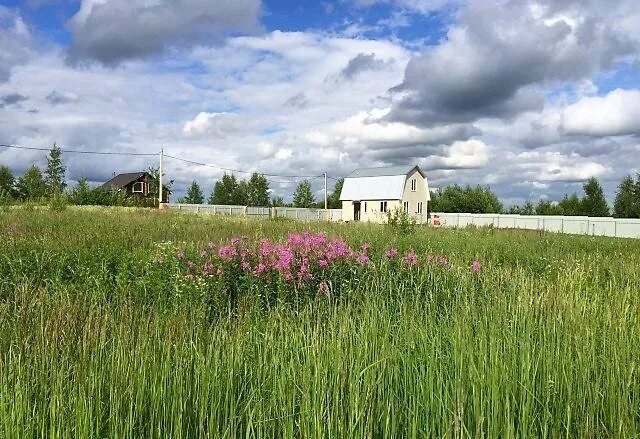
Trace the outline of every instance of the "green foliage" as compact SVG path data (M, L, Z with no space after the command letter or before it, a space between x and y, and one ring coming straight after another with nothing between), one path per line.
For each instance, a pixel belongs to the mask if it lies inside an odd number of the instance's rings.
M246 205L247 189L246 182L239 182L233 174L227 174L225 173L221 179L215 183L214 188L208 200L208 204L225 205Z
M60 212L65 211L69 203L69 200L66 194L59 192L57 192L52 194L49 198L49 210L56 212Z
M575 193L570 196L566 195L563 198L558 204L560 209L562 209L563 215L570 216L578 216L583 215L582 210L583 206L582 202L578 196Z
M310 182L307 180L302 180L297 186L294 194L293 195L293 206L300 208L310 208L314 206L315 201Z
M585 195L581 202L583 215L594 217L605 217L609 215L609 209L604 194L604 192L597 178L593 177L584 182L583 188Z
M387 218L386 225L389 228L398 236L406 236L414 233L416 228L416 220L403 209L398 208L398 209L389 209L386 214Z
M247 205L252 206L270 206L269 191L269 183L263 174L253 173L247 183L247 192L246 190Z
M283 198L280 196L274 196L271 200L270 205L273 207L283 207L286 205Z
M340 196L342 191L342 189L344 182L344 178L339 178L341 179L336 180L332 193L328 196L327 205L328 203L328 208L333 209L338 209L342 208L342 204L340 200Z
M69 200L72 204L79 205L91 205L93 200L93 196L91 188L89 186L88 181L86 177L81 177L78 181L75 187L71 191L69 195Z
M502 210L502 205L497 196L487 187L476 186L475 188L468 185L463 188L458 185L446 186L440 193L431 193L430 211L435 212L468 213L500 213Z
M16 183L16 190L21 200L37 200L43 197L47 194L47 186L40 170L37 166L33 165L32 164L18 180Z
M614 216L618 218L640 218L640 174L638 174L636 182L634 182L633 178L630 176L625 177L618 186L618 190L614 202Z
M3 211L8 209L13 203L13 198L9 192L5 189L4 188L0 188L0 211Z
M194 180L188 189L187 194L184 201L188 204L202 204L204 201L204 196L202 191L198 183Z
M62 163L62 158L61 160L62 152L55 142L47 159L47 166L45 172L46 195L51 196L61 194L66 187L65 176L66 169Z
M4 191L6 196L12 196L14 190L14 186L15 180L13 174L10 169L6 166L0 166L0 191Z
M545 200L540 200L536 206L535 211L536 215L563 215L563 211L558 203L552 202Z

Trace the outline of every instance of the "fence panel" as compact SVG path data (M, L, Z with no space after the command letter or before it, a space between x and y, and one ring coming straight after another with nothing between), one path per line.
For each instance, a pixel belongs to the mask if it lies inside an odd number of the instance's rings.
M194 212L208 213L241 217L245 216L255 218L270 218L273 213L272 208L266 207L231 205L184 204L175 203L167 203L169 208L183 211ZM341 209L328 209L326 212L324 209L306 208L275 207L276 216L307 221L329 220L337 222L342 221L342 213Z

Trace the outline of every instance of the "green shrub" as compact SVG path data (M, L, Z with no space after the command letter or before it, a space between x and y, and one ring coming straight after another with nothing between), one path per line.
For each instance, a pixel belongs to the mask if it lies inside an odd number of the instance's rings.
M416 220L412 217L406 212L402 209L392 209L387 212L387 220L386 224L389 228L393 230L396 235L400 236L414 233L416 228Z

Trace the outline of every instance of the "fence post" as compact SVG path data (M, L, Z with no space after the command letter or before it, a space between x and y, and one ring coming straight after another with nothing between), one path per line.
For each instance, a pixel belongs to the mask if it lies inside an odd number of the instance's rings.
M199 213L200 212L200 208L197 204L196 209L196 213Z
M246 220L248 216L248 206L243 206L243 216Z
M214 215L217 214L217 209L216 205L213 205L213 213Z

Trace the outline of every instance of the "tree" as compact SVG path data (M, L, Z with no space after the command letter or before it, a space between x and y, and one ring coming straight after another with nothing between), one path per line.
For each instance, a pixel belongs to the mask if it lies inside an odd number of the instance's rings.
M540 200L536 206L535 211L536 215L563 215L562 210L558 203L545 200Z
M340 198L344 182L344 178L339 178L341 179L336 180L332 193L328 196L327 205L328 203L328 208L333 209L341 209L342 205Z
M8 195L12 195L14 191L14 186L15 180L13 175L10 169L6 166L0 166L0 192L3 192Z
M201 204L204 202L204 198L203 193L198 183L194 180L188 189L187 194L185 200L187 204Z
M89 205L94 204L93 202L92 191L88 184L88 181L86 177L81 177L83 178L79 179L75 187L71 191L70 195L70 199L71 203L78 205Z
M31 200L40 198L45 196L47 192L47 186L40 170L37 166L33 165L32 164L18 180L16 184L16 189L20 198L24 200Z
M238 181L238 185L236 190L233 194L232 199L232 204L237 205L248 205L247 195L248 191L248 186L245 180Z
M474 188L468 185L464 188L458 185L446 186L439 194L431 193L431 206L430 210L434 212L473 213L500 213L502 210L502 205L497 196L487 187L478 186Z
M263 174L253 173L247 183L246 192L247 204L251 206L269 206L269 184Z
M585 195L581 202L582 206L582 213L585 215L595 217L604 217L609 215L609 209L604 194L603 190L597 178L593 177L583 184Z
M47 166L45 172L45 179L47 195L59 194L66 188L65 176L66 169L63 165L61 160L62 152L55 142L47 159Z
M298 184L295 192L293 196L293 203L294 207L307 208L313 207L315 201L310 182L308 180L304 180Z
M618 187L618 189L614 203L614 216L618 218L636 218L640 217L640 198L635 195L636 184L631 176L626 176L621 182ZM640 184L640 173L637 180Z
M564 198L558 203L559 208L562 210L562 214L568 216L577 216L582 215L582 203L578 196L575 193L569 196L565 194Z
M274 207L284 207L285 205L285 203L282 197L280 196L276 196L272 198L271 202L271 206Z
M231 173L230 175L225 173L222 178L215 183L214 188L209 198L208 202L209 204L224 205L233 205L238 197L239 186L235 176Z

